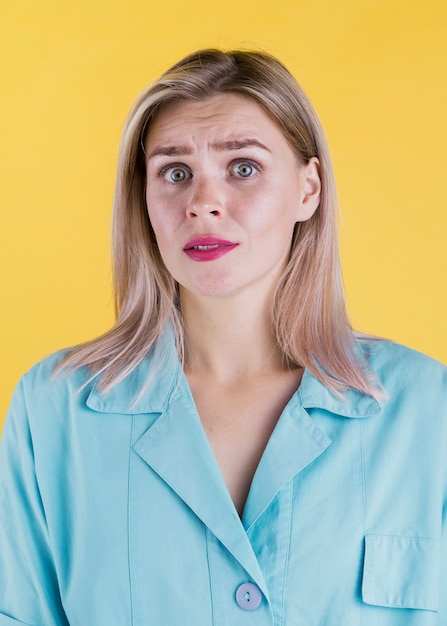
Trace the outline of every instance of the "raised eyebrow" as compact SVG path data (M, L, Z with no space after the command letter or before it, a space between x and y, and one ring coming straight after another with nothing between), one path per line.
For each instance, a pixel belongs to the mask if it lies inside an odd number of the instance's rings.
M246 148L255 147L271 152L263 143L256 139L252 138L246 138L242 139L232 139L211 144L212 148L220 152L238 150ZM187 145L172 145L170 146L160 146L153 149L147 156L147 160L151 159L158 156L166 156L170 157L175 156L180 156L191 155L193 152L193 148Z
M225 141L212 143L212 147L217 151L236 150L247 148L254 147L260 148L266 151L271 152L271 150L258 140L253 138L246 138L242 139L232 139Z
M176 146L175 144L171 146L162 146L154 148L147 156L147 160L151 159L157 156L169 156L167 157L176 156L180 156L189 155L193 153L193 149L189 146L183 145Z

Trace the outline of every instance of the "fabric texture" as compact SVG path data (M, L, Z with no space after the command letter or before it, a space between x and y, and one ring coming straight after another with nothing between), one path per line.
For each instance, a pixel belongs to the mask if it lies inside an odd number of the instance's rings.
M370 365L389 397L381 402L353 391L337 398L306 370L300 386L281 415L254 476L242 519L238 516L209 445L176 354L172 336L166 336L164 363L156 368L150 358L106 395L93 382L80 389L87 379L85 370L52 379L51 372L60 355L55 355L38 364L24 376L17 387L5 425L0 451L0 626L268 626L446 626L447 620L447 369L430 358L388 341L371 342L367 348Z

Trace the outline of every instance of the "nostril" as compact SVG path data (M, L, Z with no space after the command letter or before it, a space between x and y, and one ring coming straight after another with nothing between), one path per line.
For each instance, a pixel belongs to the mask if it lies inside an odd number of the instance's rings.
M191 202L186 208L186 212L189 217L193 218L198 217L202 217L211 216L218 217L221 215L222 209L221 205L216 202Z

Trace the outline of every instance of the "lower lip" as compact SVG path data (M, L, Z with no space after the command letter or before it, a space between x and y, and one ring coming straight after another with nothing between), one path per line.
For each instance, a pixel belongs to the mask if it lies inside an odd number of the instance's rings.
M196 248L185 249L184 251L191 260L202 262L207 261L211 261L219 258L223 256L235 248L237 244L232 245L219 245L215 247L204 249L194 249Z

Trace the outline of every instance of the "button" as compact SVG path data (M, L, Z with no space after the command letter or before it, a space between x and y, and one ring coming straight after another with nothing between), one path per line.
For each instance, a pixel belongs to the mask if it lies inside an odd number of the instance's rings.
M236 599L237 603L241 609L248 611L254 610L258 608L261 603L262 599L262 595L260 590L256 584L250 583L242 583L238 588L236 592Z

